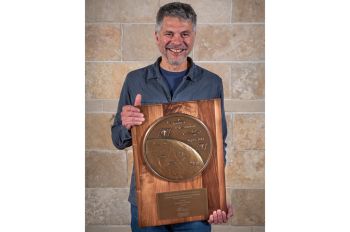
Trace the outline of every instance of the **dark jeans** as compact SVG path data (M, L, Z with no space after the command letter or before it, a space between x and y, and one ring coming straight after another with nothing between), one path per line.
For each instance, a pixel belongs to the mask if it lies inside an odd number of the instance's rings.
M198 221L183 223L169 225L157 226L146 227L140 228L138 225L138 210L136 206L132 205L131 206L131 226L132 232L181 232L185 231L192 232L190 231L197 232L210 232L211 230L211 225L205 221Z

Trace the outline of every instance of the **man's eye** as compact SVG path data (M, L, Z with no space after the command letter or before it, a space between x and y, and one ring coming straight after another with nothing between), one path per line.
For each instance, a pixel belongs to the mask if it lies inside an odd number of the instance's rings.
M165 33L165 36L172 36L172 33L168 32L169 33Z
M191 34L187 33L183 33L182 35L183 37L187 37Z

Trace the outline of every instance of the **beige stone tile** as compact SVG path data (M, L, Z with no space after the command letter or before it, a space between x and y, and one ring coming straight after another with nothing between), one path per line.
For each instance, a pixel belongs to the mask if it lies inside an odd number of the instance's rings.
M123 39L122 44L123 48L122 55L122 59L125 61L150 61L154 62L160 55L159 49L156 44L154 33L156 27L152 24L130 24L128 25L123 25Z
M125 226L121 225L87 225L86 228L86 232L131 232L131 229L129 225Z
M246 150L263 150L265 147L265 123L264 114L235 114L234 124L233 129L233 137L235 150L239 151Z
M226 186L241 189L264 189L265 185L265 158L263 150L249 150L247 151L234 151L234 155L230 156L227 161L226 168Z
M122 150L118 150L114 151L86 151L85 166L86 187L94 188L105 187L109 187L113 188L120 187L127 187L127 169L126 152Z
M111 125L114 119L114 114L96 113L87 113L85 120L85 143L86 149L105 149L116 150L112 142L111 133Z
M265 226L253 226L252 228L252 232L265 232Z
M216 74L222 78L224 91L224 98L231 98L231 92L230 88L231 84L231 70L230 64L218 63L196 63L200 66Z
M85 112L102 112L103 106L102 101L100 100L86 100L85 103Z
M102 104L103 104L103 112L110 113L116 113L117 111L118 103L119 99L115 100L104 100Z
M249 24L239 25L233 25L219 24L217 25L198 25L197 35L194 53L196 60L202 60L207 61L211 60L222 61L231 61L264 60L264 51L265 47L264 42L264 25Z
M132 172L133 168L133 152L132 148L129 148L126 150L127 154L127 174L128 186L130 185Z
M232 0L232 22L264 22L265 20L265 0Z
M85 41L85 54L86 60L95 61L93 60L104 61L117 61L121 60L121 30L120 25L112 24L86 24Z
M86 99L115 99L119 98L123 83L128 72L132 70L146 66L147 63L138 62L122 63L98 62L86 62Z
M86 20L88 22L106 22L129 23L136 23L140 22L145 23L151 23L155 22L155 19L158 8L159 0L86 0L85 8Z
M101 63L88 62L90 63L86 63L86 99L114 99L119 97L120 93L125 77L126 73L122 73L121 68L121 64L105 62Z
M197 23L228 23L230 22L231 12L231 0L218 0L214 1L210 0L181 0L183 1L180 1L185 3L190 4L195 11L197 15ZM173 0L160 0L160 4L161 6L167 4L165 3L173 2Z
M233 189L231 188L226 186L226 198L227 204L232 206L234 211L234 216L229 219L227 223L227 225L233 226L232 225L233 219L236 215L236 208L232 201L232 199ZM236 226L238 225L233 225Z
M251 227L249 226L239 226L223 225L212 225L212 231L215 232L251 232Z
M112 100L108 99L104 100L100 99L89 99L85 101L85 112L88 113L116 113L119 99Z
M226 112L265 112L265 101L263 100L234 100L226 99L224 102Z
M225 113L226 120L227 126L227 132L226 145L227 143L226 152L226 167L228 163L227 162L232 159L234 152L234 146L233 133L234 115L233 113ZM227 167L226 168L227 170Z
M130 206L127 200L129 191L129 189L123 188L119 189L113 188L86 188L86 195L85 208L86 224L89 225L94 225L92 224L101 225L125 225L130 223Z
M244 225L261 226L265 224L265 190L258 190L254 189L250 190L243 189L239 190L236 190L232 190L231 197L231 202L233 203L235 210L235 215L230 221L232 225L237 225L242 226Z
M242 63L240 64L232 64L231 68L231 72L232 80L231 78L232 99L255 100L260 99L264 99L265 95L265 67L264 63Z
M226 201L227 205L231 204L231 196L232 188L226 186Z

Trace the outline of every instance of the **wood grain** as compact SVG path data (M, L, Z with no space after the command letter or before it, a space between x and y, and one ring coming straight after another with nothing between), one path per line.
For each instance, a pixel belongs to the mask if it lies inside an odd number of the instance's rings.
M214 210L221 209L227 211L226 205L224 165L222 133L221 110L221 103L220 99L184 102L165 104L157 104L141 106L141 110L145 116L145 120L143 124L132 128L133 151L135 166L136 182L139 222L140 227L170 224L208 219L208 215L197 216L173 219L166 219L164 220L158 219L157 211L156 196L157 193L202 188L207 188L208 194L208 204L209 214ZM190 180L179 182L170 182L154 176L144 163L142 146L145 133L151 124L158 119L172 113L182 113L190 115L197 118L203 122L208 128L212 138L212 146L211 157L208 165L202 174Z

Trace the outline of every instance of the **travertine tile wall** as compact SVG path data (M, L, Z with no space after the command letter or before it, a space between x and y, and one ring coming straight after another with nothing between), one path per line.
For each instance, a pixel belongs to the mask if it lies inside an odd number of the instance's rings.
M214 226L212 231L259 232L264 231L265 212L264 191L265 156L264 151L264 113L265 81L264 58L265 54L264 38L265 4L264 0L188 0L182 2L191 3L198 15L198 28L196 42L192 55L193 59L200 65L220 75L223 79L225 96L225 113L228 124L226 180L227 188L227 198L235 205L236 214L227 225ZM129 231L130 215L127 199L133 158L131 148L120 151L114 148L110 137L110 128L116 109L121 87L126 74L130 71L154 62L159 55L153 36L155 16L159 7L171 1L165 0L86 0L86 226L86 231L95 232Z

